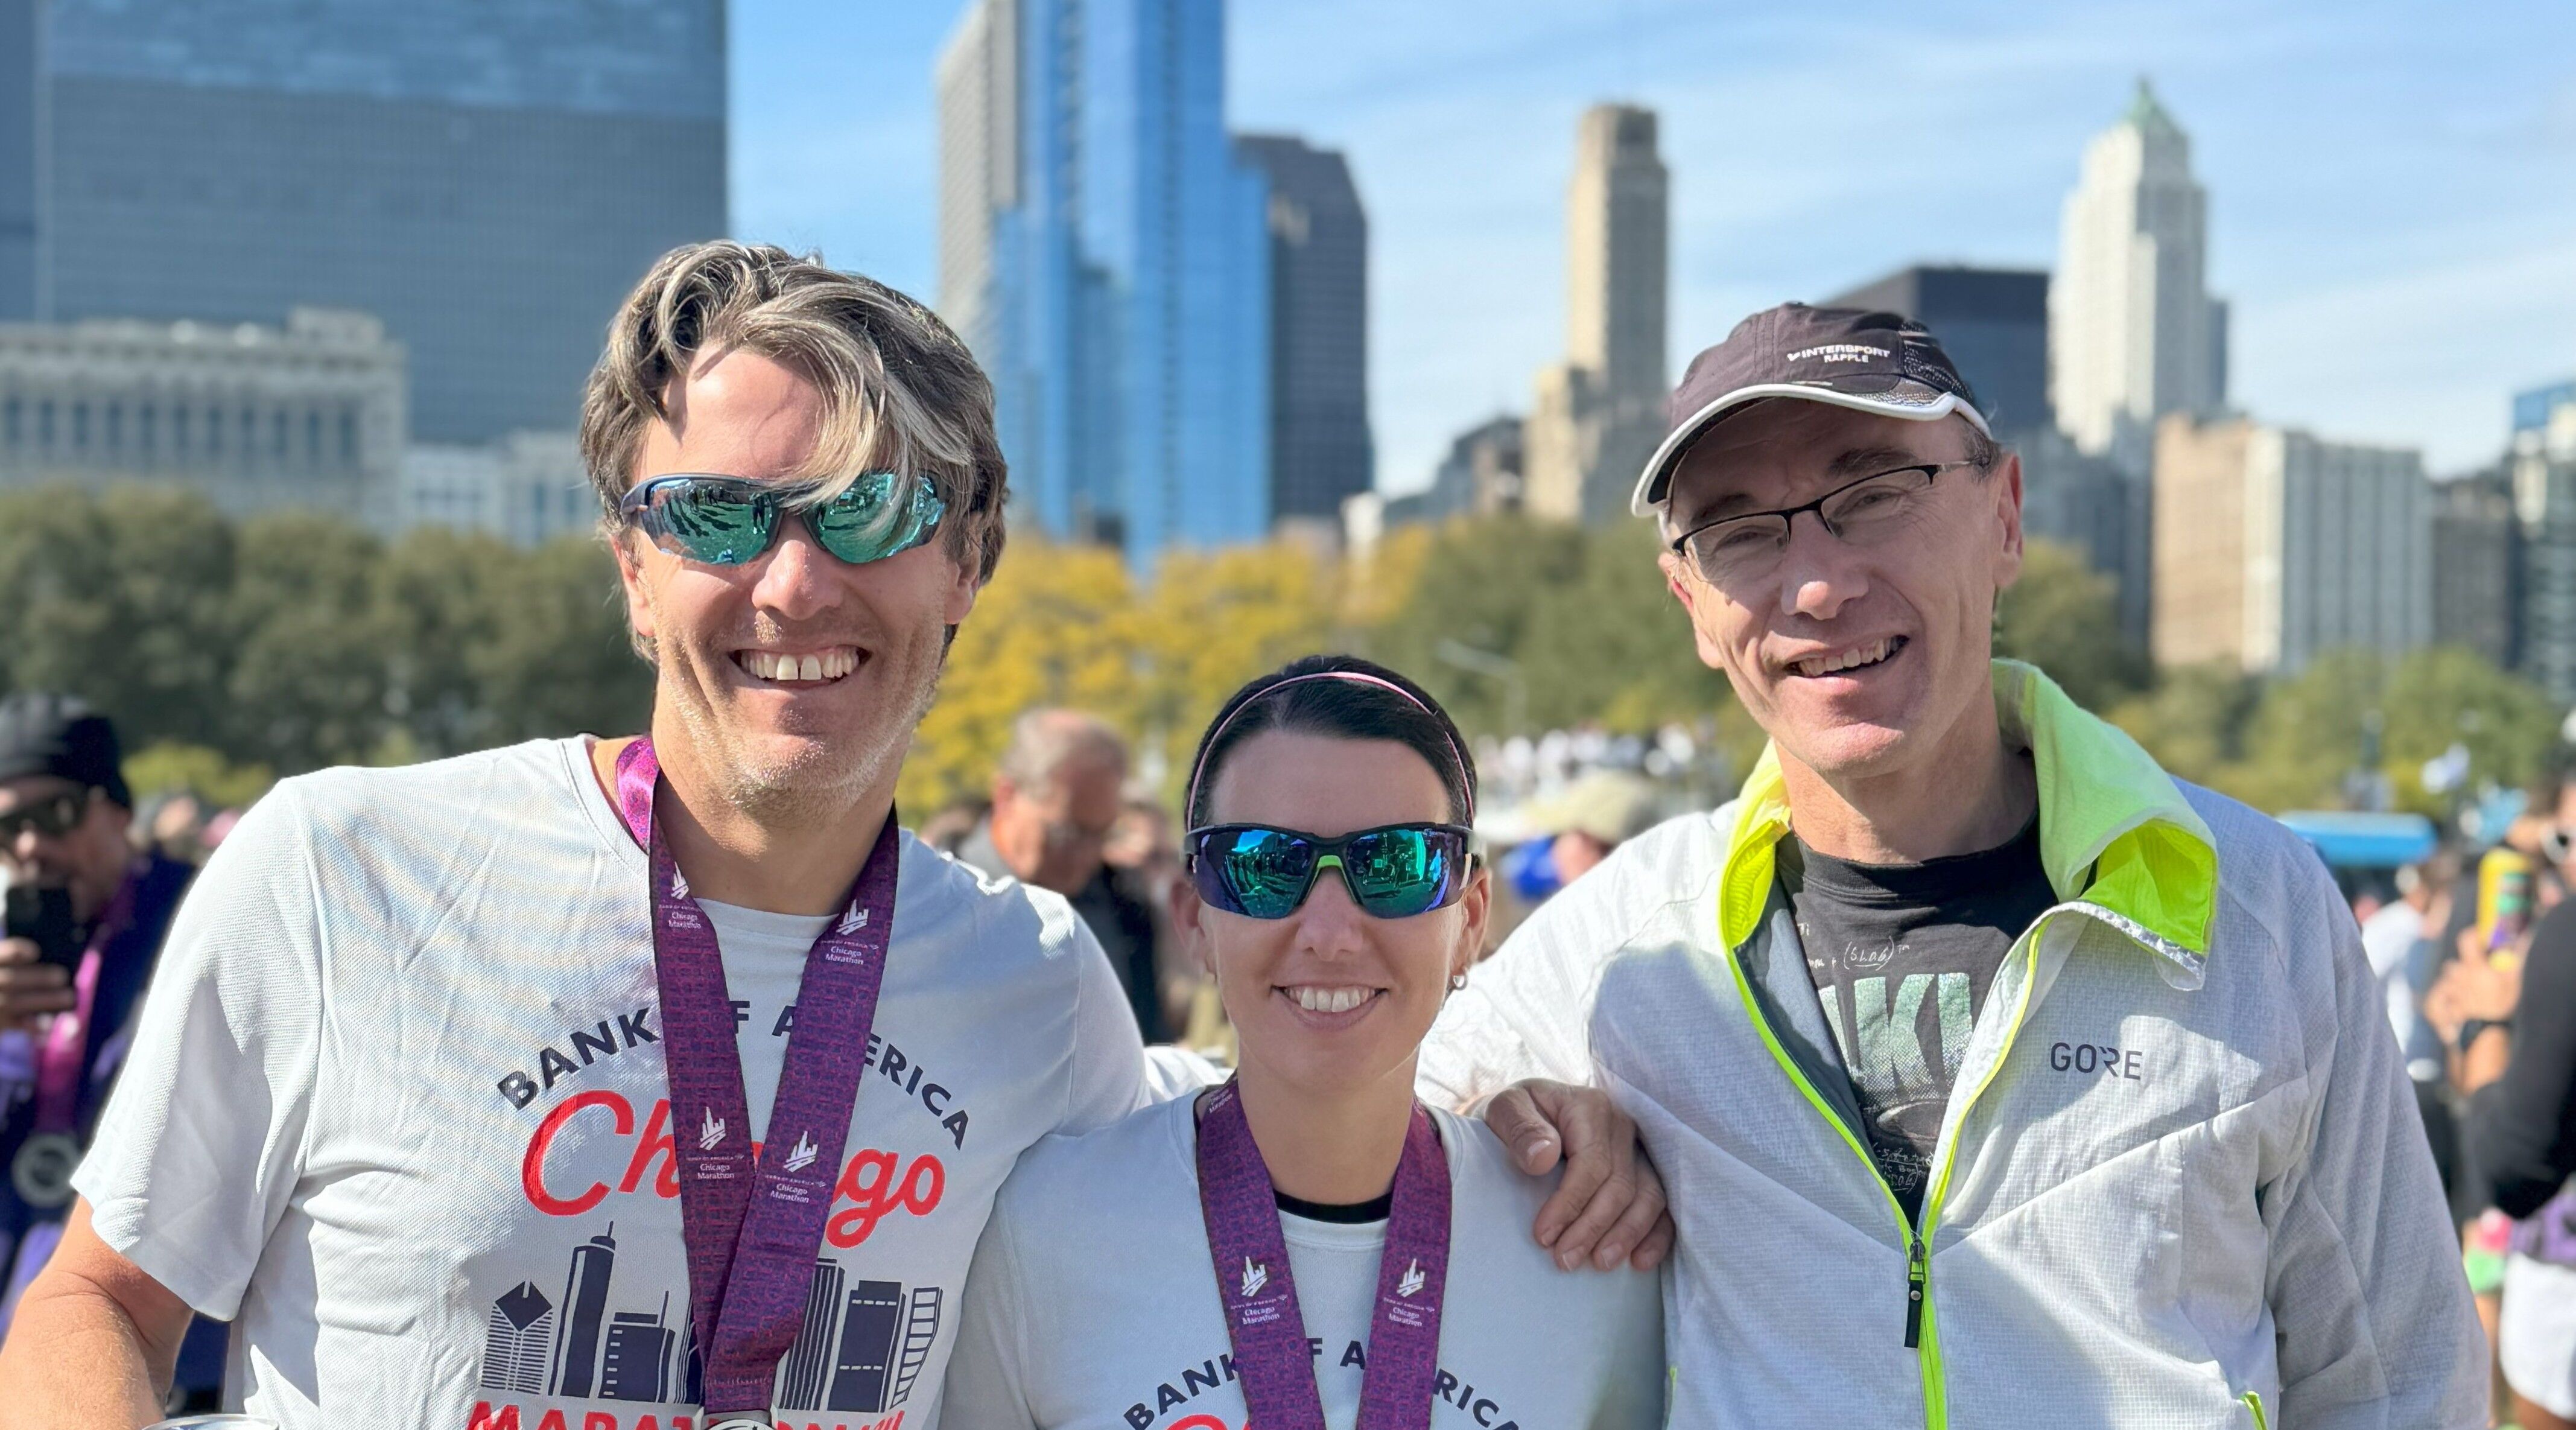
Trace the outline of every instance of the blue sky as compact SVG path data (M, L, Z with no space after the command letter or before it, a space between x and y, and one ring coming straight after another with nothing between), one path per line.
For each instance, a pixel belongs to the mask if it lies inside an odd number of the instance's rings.
M1526 409L1535 372L1563 347L1563 196L1578 113L1602 98L1657 107L1673 183L1672 339L1676 366L1747 313L1780 300L1820 298L1914 260L2047 266L2084 142L2118 117L2143 72L2193 139L2195 169L2210 193L2211 284L2234 304L2233 399L2256 414L2341 438L2421 445L2440 474L2488 460L2501 448L2511 392L2576 373L2576 50L2564 0L2506 0L2460 5L2115 0L2049 5L1972 0L1891 16L1889 7L1651 0L1233 0L1228 105L1236 129L1295 132L1348 153L1372 223L1372 392L1383 488L1419 487L1451 435L1502 408ZM960 0L736 0L733 11L733 215L740 235L808 248L928 298L935 291L935 136L930 71Z

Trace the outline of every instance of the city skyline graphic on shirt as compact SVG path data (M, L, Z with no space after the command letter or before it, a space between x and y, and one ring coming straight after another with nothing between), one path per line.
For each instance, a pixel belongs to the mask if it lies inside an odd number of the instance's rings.
M489 1314L479 1386L487 1390L553 1397L696 1404L702 1400L702 1366L685 1306L674 1321L670 1293L662 1291L651 1309L609 1309L618 1250L613 1223L572 1250L559 1299L551 1299L531 1280L523 1280L494 1300ZM908 1289L897 1281L849 1280L838 1260L817 1257L800 1332L782 1362L776 1409L882 1412L905 1404L929 1361L944 1311L944 1294L937 1286Z

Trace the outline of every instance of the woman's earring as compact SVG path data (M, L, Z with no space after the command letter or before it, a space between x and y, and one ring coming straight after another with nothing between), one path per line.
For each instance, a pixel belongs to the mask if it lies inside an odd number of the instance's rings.
M1463 990L1467 982L1467 975L1463 971L1454 975L1449 982L1449 988L1453 991Z

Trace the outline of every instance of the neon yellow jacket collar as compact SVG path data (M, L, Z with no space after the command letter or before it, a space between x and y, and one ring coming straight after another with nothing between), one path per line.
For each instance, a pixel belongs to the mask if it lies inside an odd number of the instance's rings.
M2078 706L2040 670L2021 661L1995 660L1992 674L1998 715L2007 741L2030 751L2037 777L2042 863L2060 900L2083 900L2118 916L2136 932L2186 951L2193 966L2208 953L2217 900L2218 862L2213 835L2167 774L2130 736ZM1741 790L1721 877L1721 930L1729 949L1740 948L1758 926L1776 870L1776 843L1789 829L1789 808L1776 748L1768 745Z

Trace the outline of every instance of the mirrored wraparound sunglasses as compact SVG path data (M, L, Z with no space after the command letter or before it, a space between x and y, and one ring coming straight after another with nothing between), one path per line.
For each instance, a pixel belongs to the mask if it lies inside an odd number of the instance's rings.
M718 475L681 473L652 477L629 490L619 503L619 515L639 526L658 549L687 561L732 567L753 561L774 544L786 514L801 517L819 547L846 564L861 565L885 559L927 542L945 516L945 506L929 476L882 471L862 474L839 494L818 502L802 498L799 488Z
M1302 905L1325 866L1336 868L1356 905L1377 918L1403 918L1445 907L1462 897L1469 879L1471 830L1457 824L1418 823L1383 826L1332 838L1291 830L1251 824L1217 825L1192 831L1184 841L1194 885L1203 900L1220 910L1266 920L1284 919Z

